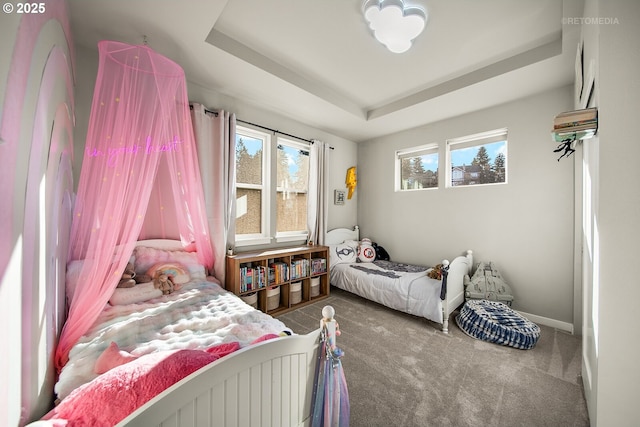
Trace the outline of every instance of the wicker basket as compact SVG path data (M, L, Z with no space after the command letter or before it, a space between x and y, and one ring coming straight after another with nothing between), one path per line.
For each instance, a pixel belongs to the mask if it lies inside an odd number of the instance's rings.
M302 300L302 282L293 282L295 283L291 283L291 287L290 300L291 304L294 305L300 303Z
M267 310L269 311L274 310L278 308L280 304L280 287L274 287L266 289L267 303Z
M320 292L320 279L319 277L311 278L310 295L311 297L315 297L319 296Z
M256 292L253 292L253 293L242 295L241 298L244 302L251 306L255 308L257 308L258 304L258 296Z

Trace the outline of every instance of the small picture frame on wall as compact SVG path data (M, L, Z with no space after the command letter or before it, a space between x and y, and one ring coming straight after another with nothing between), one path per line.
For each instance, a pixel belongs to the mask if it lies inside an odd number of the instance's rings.
M337 205L344 205L346 196L345 195L345 191L339 190L334 190L334 204Z

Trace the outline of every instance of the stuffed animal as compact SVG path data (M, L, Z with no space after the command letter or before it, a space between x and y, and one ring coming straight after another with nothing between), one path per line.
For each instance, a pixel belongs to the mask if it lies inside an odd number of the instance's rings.
M119 288L130 288L136 286L136 280L134 280L135 275L134 266L131 262L128 262L126 267L117 286Z
M430 270L427 274L427 276L433 279L440 280L442 279L442 272L443 264L438 264Z
M154 287L162 291L163 295L167 295L173 292L175 287L170 277L165 274L159 273L154 279Z
M150 275L146 274L136 274L134 278L136 284L145 283L151 282L153 279Z

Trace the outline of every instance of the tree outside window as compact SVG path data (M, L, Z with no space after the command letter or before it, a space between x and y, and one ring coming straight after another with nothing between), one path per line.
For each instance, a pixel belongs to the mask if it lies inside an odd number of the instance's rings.
M426 189L438 187L438 149L437 145L432 144L419 147L415 147L395 153L398 169L396 183L396 189L400 191Z
M237 132L236 137L236 235L262 235L263 215L262 209L263 187L263 153L266 140Z
M307 228L307 201L309 174L309 152L308 147L280 138L277 150L277 198L276 202L277 210L277 233L306 232Z
M447 142L447 146L449 150L450 165L449 186L464 186L473 185L506 183L507 175L507 136L506 129L454 139Z

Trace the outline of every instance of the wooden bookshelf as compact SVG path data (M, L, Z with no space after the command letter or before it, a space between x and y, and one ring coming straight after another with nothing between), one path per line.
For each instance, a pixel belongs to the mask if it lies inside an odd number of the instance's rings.
M257 308L264 312L275 316L327 297L330 291L329 278L329 248L325 246L297 246L291 247L246 252L242 252L234 255L226 255L226 274L225 285L226 289L244 298L257 297Z

